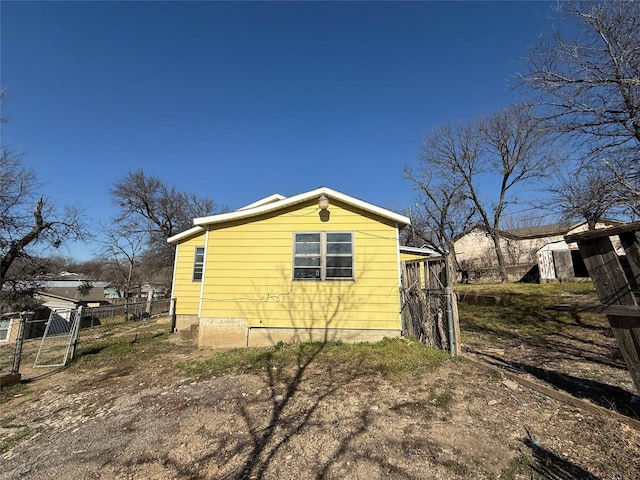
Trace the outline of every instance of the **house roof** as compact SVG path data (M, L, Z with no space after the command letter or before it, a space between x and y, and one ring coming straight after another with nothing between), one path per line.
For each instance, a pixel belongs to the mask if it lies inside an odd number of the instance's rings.
M166 240L170 243L176 243L204 231L206 226L234 220L247 220L260 215L273 212L304 203L324 195L331 200L337 201L390 220L396 222L401 228L410 224L410 219L405 216L323 186L314 190L289 197L276 194L264 198L232 212L197 218L193 219L194 227L171 237Z
M520 240L560 236L565 236L577 228L588 223L585 221L577 222L560 222L546 225L532 226L506 230L500 230L499 235L505 238L516 240ZM478 230L487 231L486 227L481 224L476 224L456 237L454 241L458 240L473 231ZM602 219L597 222L610 226L620 225L626 223L617 220L607 219Z
M430 257L435 256L442 256L439 252L432 248L428 247L421 247L400 246L399 248L400 252L428 256Z
M534 226L525 227L501 231L502 235L520 239L546 237L563 235L585 222L570 223L564 222L554 223L554 224Z
M499 233L501 237L517 240L536 238L541 238L555 236L562 236L567 234L567 233L585 222L568 223L564 222L557 223L546 225L525 227L507 230L500 230ZM476 224L456 237L454 241L461 238L475 230L481 230L486 232L487 228L481 224Z
M80 293L77 288L57 287L46 287L37 292L39 295L54 298L71 302L89 302L104 301L104 288L94 288L84 295Z

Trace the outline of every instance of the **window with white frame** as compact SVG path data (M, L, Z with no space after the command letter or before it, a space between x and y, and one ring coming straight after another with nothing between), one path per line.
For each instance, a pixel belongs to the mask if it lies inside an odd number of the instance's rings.
M7 341L9 340L10 330L11 332L11 326L12 322L11 319L0 319L0 342Z
M353 245L353 232L295 232L294 237L294 247L293 278L297 280L315 280L319 281L330 280L349 280L354 279Z
M195 247L194 261L193 274L192 280L195 282L200 282L202 281L204 266L204 255L205 247Z

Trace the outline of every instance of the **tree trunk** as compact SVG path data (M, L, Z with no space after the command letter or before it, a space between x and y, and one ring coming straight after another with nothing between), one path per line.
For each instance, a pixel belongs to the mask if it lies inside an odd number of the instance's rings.
M508 278L506 268L506 264L504 254L503 254L500 242L500 237L498 233L494 231L491 232L491 237L494 243L498 265L498 267L501 283L508 283Z

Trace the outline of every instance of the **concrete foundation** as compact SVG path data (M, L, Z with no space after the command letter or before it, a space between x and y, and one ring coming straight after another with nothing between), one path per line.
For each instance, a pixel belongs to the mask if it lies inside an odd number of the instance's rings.
M197 314L177 314L176 317L176 323L175 327L177 331L186 330L190 329L191 325L200 323Z
M198 347L223 348L239 348L248 346L248 333L247 320L244 318L201 318L199 323L198 332Z
M262 347L271 346L279 342L290 343L333 341L341 341L350 343L363 342L375 342L387 337L393 338L401 336L401 330L389 329L374 330L364 329L343 329L319 328L315 329L301 328L282 328L248 327L246 318L201 318L198 323L193 323L193 317L183 319L182 328L177 328L181 340L197 340L197 345L202 348L225 349L251 347Z
M248 346L253 347L261 347L273 345L280 341L286 343L314 342L315 341L341 341L349 343L366 342L375 342L381 340L386 337L398 337L402 334L400 330L381 330L347 329L306 329L284 328L250 328L248 335Z

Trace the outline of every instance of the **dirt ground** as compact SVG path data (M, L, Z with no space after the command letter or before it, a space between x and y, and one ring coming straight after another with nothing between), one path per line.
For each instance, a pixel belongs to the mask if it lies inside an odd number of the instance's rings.
M606 412L580 408L532 390L469 360L449 361L431 373L390 379L380 374L360 373L347 366L329 371L316 364L274 365L258 373L217 377L188 377L174 364L206 357L212 353L164 338L159 342L172 342L166 353L146 361L90 366L79 363L36 379L0 406L0 479L367 479L626 479L640 478L640 431ZM610 411L621 411L622 403L633 404L634 389L630 378L616 354L615 343L603 329L592 327L587 350L574 338L490 341L478 333L471 333L467 347L489 360L507 361L524 376L554 386L554 381L576 382L575 393L586 402L607 403ZM632 406L624 415L635 415Z

